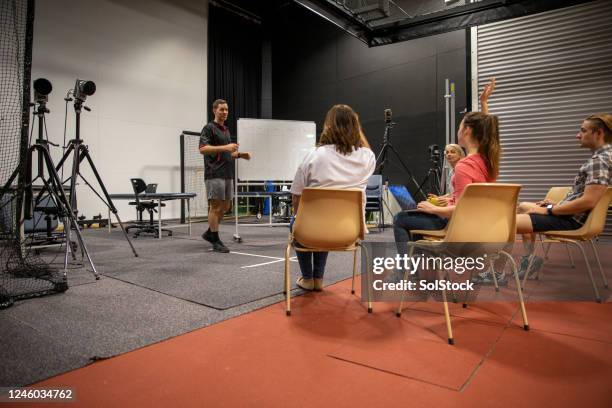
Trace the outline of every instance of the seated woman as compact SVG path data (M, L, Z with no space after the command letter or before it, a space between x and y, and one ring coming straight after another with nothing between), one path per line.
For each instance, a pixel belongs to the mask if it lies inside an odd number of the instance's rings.
M457 201L465 187L471 183L494 182L498 176L500 155L499 128L497 117L481 112L472 112L465 115L460 125L458 135L459 144L467 150L468 155L457 163L451 182L453 190L447 206L438 206L426 201L420 202L417 206L418 212L399 212L394 219L394 233L396 242L406 242L420 239L420 236L411 236L409 230L437 230L445 228L449 219L452 215Z
M465 153L462 147L457 144L448 144L445 148L444 152L447 166L444 170L446 171L445 178L446 189L445 190L446 194L439 196L431 194L428 195L429 202L433 197L435 205L443 206L447 205L452 196L453 189L451 181L457 164L461 159L465 157Z
M293 210L296 215L299 210L299 203L302 191L307 187L352 188L360 188L364 190L364 198L368 179L372 175L375 168L376 159L362 131L358 116L348 105L335 105L327 113L322 133L317 147L312 153L308 154L297 170L291 187ZM306 252L296 251L302 275L297 281L298 286L306 290L321 290L328 252Z

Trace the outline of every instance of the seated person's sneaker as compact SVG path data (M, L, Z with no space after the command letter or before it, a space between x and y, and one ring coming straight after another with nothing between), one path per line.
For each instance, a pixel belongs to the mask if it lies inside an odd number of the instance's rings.
M314 279L304 279L303 277L299 277L296 283L298 285L297 286L303 289L308 291L312 291L314 288Z
M541 268L542 268L544 261L542 258L534 255L531 263L531 267L529 269L528 275L528 279L534 279ZM518 273L520 279L523 279L529 265L530 256L526 255L521 258L520 266Z
M471 282L475 284L488 285L494 285L494 281L493 274L491 270L487 270L477 274L477 275L472 277ZM506 286L508 282L504 273L502 272L496 272L495 274L497 281L498 286Z
M223 243L223 242L219 240L220 241L213 242L213 251L223 253L229 253L230 251Z

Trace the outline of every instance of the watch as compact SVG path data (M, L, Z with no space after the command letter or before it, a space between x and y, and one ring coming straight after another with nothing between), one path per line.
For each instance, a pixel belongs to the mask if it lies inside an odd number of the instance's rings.
M546 207L547 211L547 215L552 216L553 214L552 209L554 205L552 204L548 204Z

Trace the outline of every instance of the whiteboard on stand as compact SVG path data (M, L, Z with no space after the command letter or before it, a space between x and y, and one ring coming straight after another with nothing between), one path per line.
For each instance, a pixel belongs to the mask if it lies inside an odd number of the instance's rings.
M240 152L250 152L251 160L237 160L238 179L242 181L269 180L293 180L295 173L305 157L315 149L316 139L316 126L315 122L263 119L240 118L237 123L237 137Z

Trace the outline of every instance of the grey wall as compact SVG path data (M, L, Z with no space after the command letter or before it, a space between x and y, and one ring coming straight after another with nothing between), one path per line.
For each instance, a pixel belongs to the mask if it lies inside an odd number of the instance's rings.
M179 134L183 129L199 130L206 121L206 106L207 1L191 0L137 0L126 2L118 0L36 1L34 32L32 78L45 77L53 83L53 89L48 106L51 111L46 120L50 141L62 144L64 124L64 97L67 90L73 87L76 78L92 80L97 84L97 92L86 100L93 112L83 112L81 121L82 135L110 193L131 192L130 177L143 177L145 181L159 184L158 191L180 191ZM106 208L82 182L78 187L79 210L89 217L101 213L106 217ZM124 201L116 201L122 219L135 218L134 209ZM74 109L69 104L67 138L74 138ZM164 211L164 217L179 217L179 203L172 202ZM85 165L84 176L91 181L92 176ZM56 158L62 150L55 148Z
M424 177L429 167L427 146L434 143L443 146L445 139L445 124L444 79L449 78L457 84L456 112L466 109L466 33L461 31L385 46L370 48L325 20L296 5L281 8L272 22L273 118L277 119L314 120L320 133L326 111L335 103L344 103L352 106L359 114L366 133L375 152L379 151L385 126L383 112L385 108L392 108L396 125L391 142L419 181ZM408 176L396 166L388 166L390 181L409 185ZM412 182L408 187L413 190Z

